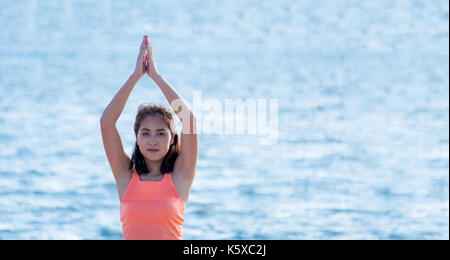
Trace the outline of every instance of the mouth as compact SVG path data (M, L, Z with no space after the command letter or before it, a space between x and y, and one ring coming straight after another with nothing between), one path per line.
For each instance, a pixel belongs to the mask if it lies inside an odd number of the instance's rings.
M157 149L148 149L148 151L152 153L160 151Z

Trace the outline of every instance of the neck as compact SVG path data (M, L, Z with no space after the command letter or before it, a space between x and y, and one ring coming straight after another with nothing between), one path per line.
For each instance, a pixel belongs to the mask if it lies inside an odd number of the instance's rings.
M145 160L148 170L151 172L147 175L156 176L161 175L160 169L162 162L162 160L158 161L152 161L145 159Z

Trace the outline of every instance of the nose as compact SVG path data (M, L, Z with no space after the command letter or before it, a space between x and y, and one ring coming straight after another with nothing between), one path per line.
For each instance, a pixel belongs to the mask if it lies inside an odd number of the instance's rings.
M157 143L157 138L155 137L149 137L148 140L148 145L151 146L156 145Z

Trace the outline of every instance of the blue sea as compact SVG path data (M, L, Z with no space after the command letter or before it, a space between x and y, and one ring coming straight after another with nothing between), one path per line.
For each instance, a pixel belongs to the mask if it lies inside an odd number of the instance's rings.
M256 1L64 1L2 0L0 4L0 239L122 239L117 189L102 143L99 120L105 108L133 71L143 34L149 34L158 70L186 101L193 103L194 91L200 91L203 100L216 99L224 108L226 99L277 100L277 141L269 145L260 144L260 135L203 133L199 135L199 151L196 174L185 213L184 239L300 239L449 239L449 2L440 0L358 1L354 0ZM135 86L117 124L125 150L131 154L135 139L133 127L138 105L142 103L168 103L156 84L145 75Z

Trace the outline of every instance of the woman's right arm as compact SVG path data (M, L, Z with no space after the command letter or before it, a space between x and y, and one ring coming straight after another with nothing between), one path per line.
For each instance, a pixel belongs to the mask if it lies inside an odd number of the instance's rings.
M138 81L146 72L145 57L145 44L143 39L141 46L135 70L107 106L102 115L100 121L102 137L105 150L108 160L116 180L125 173L128 173L129 164L131 159L124 150L120 136L116 127L116 123L119 117L122 112L132 90Z
M132 74L127 81L117 93L104 111L100 120L102 138L107 158L116 180L120 177L126 177L124 174L128 172L129 164L131 159L124 149L122 143L119 133L116 127L116 122L122 112L128 98L137 81L136 75Z

